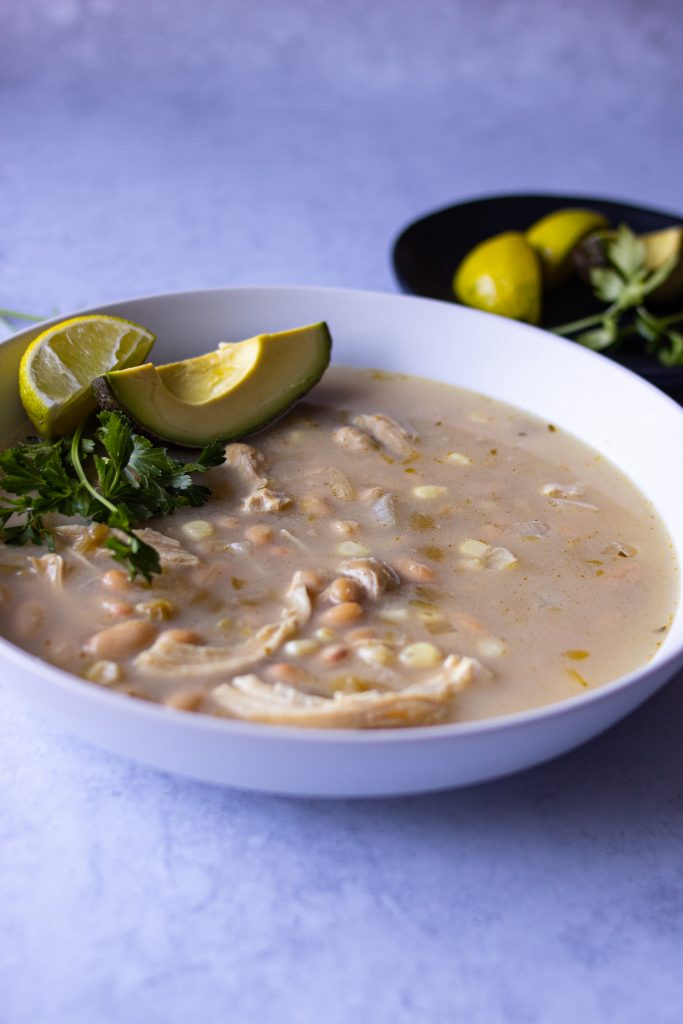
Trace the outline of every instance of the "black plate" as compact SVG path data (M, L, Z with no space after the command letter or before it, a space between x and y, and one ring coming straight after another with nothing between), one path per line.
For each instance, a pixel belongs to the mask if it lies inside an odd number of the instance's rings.
M606 216L612 227L624 222L637 233L655 230L682 223L683 216L604 199L586 196L518 194L493 196L470 201L437 211L410 224L398 237L393 248L393 262L395 273L403 290L422 296L455 302L451 287L453 274L460 261L474 245L492 235L509 230L524 230L541 217L559 208L576 206L597 210ZM587 316L604 308L593 297L588 286L575 279L544 296L542 326L547 328ZM667 367L638 350L636 342L622 347L612 358L679 398L683 398L683 367Z

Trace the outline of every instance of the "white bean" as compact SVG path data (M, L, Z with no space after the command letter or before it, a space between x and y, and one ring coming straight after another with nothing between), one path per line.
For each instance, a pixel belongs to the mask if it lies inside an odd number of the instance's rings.
M203 691L191 688L188 688L177 691L165 698L164 703L168 706L177 710L190 711L194 712L198 710L205 696Z
M358 602L350 601L346 601L333 606L326 610L320 617L320 621L323 625L332 626L344 625L359 618L363 615L363 608Z
M115 661L127 658L138 652L150 644L156 635L156 631L150 622L138 619L132 619L106 628L96 633L87 640L85 646L85 651L99 659Z
M132 586L128 575L124 570L118 569L113 569L104 573L101 579L101 584L106 588L115 590L128 589Z

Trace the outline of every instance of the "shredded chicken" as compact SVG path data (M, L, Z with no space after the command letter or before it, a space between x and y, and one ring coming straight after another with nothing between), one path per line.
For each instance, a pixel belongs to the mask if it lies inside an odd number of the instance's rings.
M377 521L380 525L393 527L397 525L398 521L398 516L399 504L397 496L391 493L384 493L372 505L372 511Z
M607 555L618 556L624 558L632 557L638 554L638 549L632 545L618 541L615 541L610 543L607 547L603 549L603 553Z
M54 589L58 590L62 588L65 570L65 565L64 560L59 554L49 553L39 557L29 557L28 561L32 568L37 574L48 582Z
M547 536L550 531L549 525L539 520L531 520L526 522L516 523L515 526L521 536L527 537L540 538Z
M293 501L289 497L272 489L272 482L266 475L268 467L267 460L264 454L253 447L243 443L234 443L226 446L225 451L226 465L238 471L244 482L250 486L251 491L242 501L242 510L246 512L268 512L279 511L291 505Z
M110 531L108 525L101 523L93 523L87 526L79 524L68 524L57 526L54 531L58 539L64 539L75 552L81 554L88 554L105 550L104 545Z
M555 505L560 507L565 506L571 506L578 507L594 511L598 511L598 507L592 503L570 499L554 498L553 501Z
M137 667L152 674L172 674L179 678L209 678L237 673L270 656L284 643L295 635L310 618L312 613L311 600L301 574L296 572L286 593L287 608L283 612L280 622L264 625L253 637L236 647L200 645L178 641L172 631L161 634L152 645L134 660Z
M391 418L382 414L360 414L353 418L353 424L370 434L372 438L395 454L406 457L415 454L414 437Z
M359 500L366 505L372 505L382 498L385 492L381 487L375 485L364 489L359 494Z
M269 487L263 486L254 490L243 499L241 507L244 512L266 512L279 511L291 505L292 499L281 493L272 491Z
M265 455L253 447L243 443L233 443L227 445L225 449L225 464L237 470L246 482L253 486L260 486L265 483L264 477L267 467L267 461Z
M298 625L302 626L311 618L312 612L312 605L308 589L303 572L297 571L293 576L285 596L288 604L298 617Z
M356 496L354 488L346 475L334 466L325 466L324 468L311 470L307 474L308 477L314 480L320 479L329 490L332 495L340 500L347 501L354 500Z
M497 571L518 566L518 557L504 547L495 547L477 539L467 538L459 546L460 552L468 557L460 563L461 567L471 569L484 569Z
M283 683L267 684L254 674L239 676L214 688L212 695L219 707L232 717L257 722L314 728L345 728L354 729L403 727L435 724L444 720L451 710L456 695L475 678L483 667L476 659L452 655L447 658L441 671L431 679L411 685L398 692L383 692L375 689L353 694L338 692L329 698L303 693Z
M369 598L377 600L381 594L387 590L395 589L400 583L400 578L397 572L390 566L380 560L373 557L348 559L340 565L339 571L342 575L354 579L363 589Z
M180 679L220 677L241 671L269 656L285 642L296 634L298 627L295 614L288 610L279 623L265 625L250 639L235 647L196 645L175 640L171 632L161 634L151 647L141 653L135 660L136 667L151 674L162 675L170 674Z
M489 680L493 678L493 672L481 662L477 658L455 654L450 654L446 658L436 678L455 686L461 691L474 681Z
M200 561L196 555L183 548L178 540L151 528L143 528L136 531L138 537L158 551L162 567L167 568L185 567L198 565Z
M364 452L377 450L378 446L377 442L365 432L355 427L347 426L343 426L336 429L333 433L333 438L336 443L346 450L354 452Z

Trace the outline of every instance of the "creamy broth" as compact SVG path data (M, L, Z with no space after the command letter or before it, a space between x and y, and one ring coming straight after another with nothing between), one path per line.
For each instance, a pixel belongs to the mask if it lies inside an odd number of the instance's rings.
M0 628L6 637L45 660L114 690L178 708L258 721L322 727L385 727L484 718L562 700L605 683L647 662L661 644L675 607L678 579L670 540L648 501L607 460L558 428L502 403L447 385L402 375L334 367L306 400L273 427L227 450L228 462L209 473L214 495L206 506L153 522L141 535L161 550L164 572L149 585L127 579L104 547L106 526L58 525L56 555L37 548L0 550Z

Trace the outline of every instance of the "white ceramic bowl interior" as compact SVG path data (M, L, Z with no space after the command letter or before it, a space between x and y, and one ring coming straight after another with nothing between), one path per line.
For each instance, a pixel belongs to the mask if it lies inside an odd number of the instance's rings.
M155 360L165 361L205 352L222 340L240 340L258 332L281 330L320 320L327 320L334 340L334 362L383 368L431 377L479 391L538 414L594 446L627 474L652 501L669 531L678 563L683 565L683 410L658 390L607 359L531 327L453 305L413 297L322 288L242 288L163 295L115 303L92 310L125 316L157 332ZM166 770L221 784L294 795L353 796L398 794L462 785L522 769L562 753L602 731L646 699L683 665L683 609L679 603L673 625L656 657L644 667L604 687L538 710L477 722L402 730L360 731L303 730L241 723L181 712L126 697L78 680L0 639L1 680L66 729L105 748ZM0 345L0 438L15 432L23 417L15 383L22 351L38 331L30 328Z

